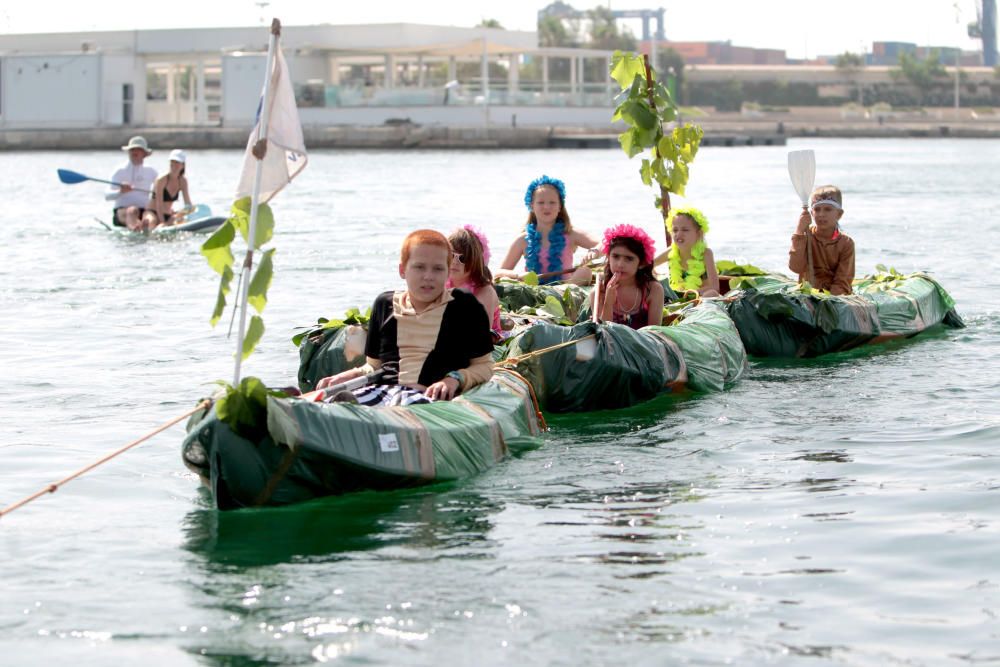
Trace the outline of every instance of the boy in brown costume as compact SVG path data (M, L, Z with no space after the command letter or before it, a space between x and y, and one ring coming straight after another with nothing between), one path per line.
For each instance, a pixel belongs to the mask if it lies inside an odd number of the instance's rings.
M788 266L790 270L796 272L800 282L808 282L812 287L828 291L834 295L850 294L852 290L851 284L855 274L855 250L854 241L839 230L839 221L843 214L841 191L836 187L828 185L816 188L811 195L811 211L803 209L798 221L796 232L792 235Z

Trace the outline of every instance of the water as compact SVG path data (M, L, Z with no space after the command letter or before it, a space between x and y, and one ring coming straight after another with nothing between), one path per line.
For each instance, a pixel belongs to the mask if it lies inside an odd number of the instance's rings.
M704 149L693 168L688 200L707 210L715 255L781 270L799 207L785 170L785 150L816 148L819 180L844 187L846 229L857 241L859 274L882 262L901 271L929 270L951 291L969 325L965 330L938 329L912 340L811 361L758 361L735 390L717 394L662 399L622 412L553 417L545 445L466 482L397 493L359 495L282 509L219 514L179 460L180 426L0 520L0 646L5 664L263 665L336 661L352 664L606 664L958 665L1000 663L1000 568L997 557L1000 480L998 391L1000 283L993 260L1000 239L999 142L946 140L795 140L786 148ZM60 166L104 179L120 156L109 153L26 152L0 154L3 325L0 329L2 506L27 495L185 411L233 371L225 323L208 328L217 282L198 252L198 238L137 239L109 233L92 219L109 217L98 184L61 185L53 171ZM625 220L658 229L652 197L620 150L526 152L320 152L276 203L276 275L264 317L269 331L244 370L275 385L292 384L297 366L292 329L370 302L377 292L396 285L397 243L412 228L474 222L487 231L498 259L524 219L523 187L542 172L565 179L574 224L593 231ZM193 197L223 211L241 163L237 151L190 152ZM162 169L165 149L151 161Z

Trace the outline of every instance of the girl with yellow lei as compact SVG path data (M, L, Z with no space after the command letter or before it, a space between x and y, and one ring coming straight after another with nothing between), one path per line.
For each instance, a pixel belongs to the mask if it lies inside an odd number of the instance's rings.
M672 210L667 226L673 241L667 255L669 264L669 282L672 289L679 293L687 291L696 291L701 297L719 296L719 281L713 253L705 244L704 238L709 228L708 220L700 210L691 207Z

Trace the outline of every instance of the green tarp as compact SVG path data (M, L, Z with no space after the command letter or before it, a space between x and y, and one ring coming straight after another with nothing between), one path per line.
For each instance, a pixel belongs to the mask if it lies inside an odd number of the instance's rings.
M491 380L453 401L403 407L373 408L351 404L316 403L307 400L267 397L266 433L239 434L217 418L215 411L191 424L182 449L185 462L208 482L219 509L266 505L282 505L318 497L367 489L382 490L464 478L491 467L511 450L539 445L539 420L527 385L520 378L500 371Z
M741 289L729 295L728 312L735 323L748 353L755 356L774 357L810 357L853 348L887 335L910 336L941 322L961 326L961 320L953 310L954 302L935 281L924 275L902 276L889 280L863 279L855 282L855 289L852 295L835 296L802 292L794 281L776 274L742 279Z
M508 346L506 360L516 361L514 368L531 382L544 409L554 412L573 412L626 407L648 400L676 386L687 385L700 391L720 390L738 380L746 367L746 355L736 329L722 307L712 301L704 301L681 310L675 324L665 327L646 327L638 331L613 323L582 323L568 328L541 322L515 337ZM579 340L592 335L596 338L596 351L591 358L580 359L577 345L572 345L541 354L536 353L566 342Z

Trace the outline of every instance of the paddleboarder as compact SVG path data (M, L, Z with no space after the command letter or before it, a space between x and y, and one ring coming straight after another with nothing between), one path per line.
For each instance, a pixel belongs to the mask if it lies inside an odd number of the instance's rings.
M152 189L148 206L143 215L143 227L151 229L161 225L173 225L184 221L184 214L191 210L192 204L188 189L188 182L185 175L186 169L186 153L180 149L175 149L170 153L168 172L156 180ZM186 210L174 213L173 205L182 195Z
M143 165L145 158L152 154L145 137L133 136L120 150L128 152L128 162L114 173L110 180L121 185L112 185L105 195L106 200L114 201L113 224L134 231L150 230L143 221L143 214L149 205L150 194L157 176L155 169Z

